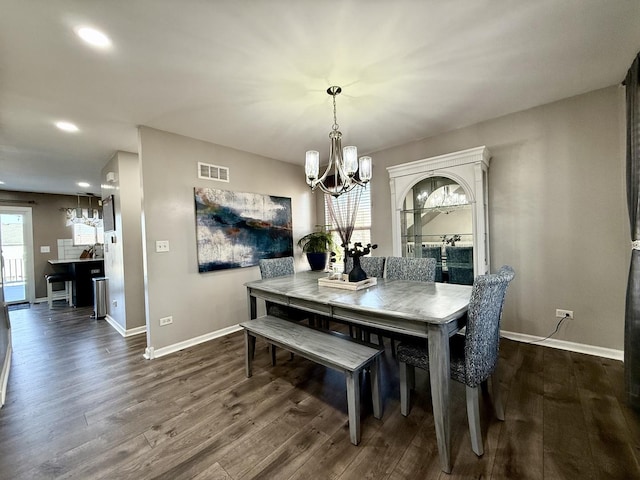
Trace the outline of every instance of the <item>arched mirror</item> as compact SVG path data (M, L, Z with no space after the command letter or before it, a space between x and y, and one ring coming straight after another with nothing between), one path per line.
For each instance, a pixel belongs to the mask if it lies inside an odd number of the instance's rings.
M403 257L431 257L436 259L436 281L469 284L473 283L473 230L472 207L462 186L452 179L444 176L430 176L412 186L405 196L401 216L401 237Z
M436 281L464 284L472 284L475 275L486 273L489 269L487 183L489 153L485 146L395 166L388 168L390 179L394 216L392 224L394 249L394 256L423 257L432 257L436 259Z

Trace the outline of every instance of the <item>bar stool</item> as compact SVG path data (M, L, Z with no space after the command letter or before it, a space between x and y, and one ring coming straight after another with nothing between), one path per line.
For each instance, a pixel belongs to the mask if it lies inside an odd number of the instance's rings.
M72 306L73 302L72 297L72 279L69 275L56 273L54 274L49 274L45 275L47 283L47 295L49 308L52 308L54 300L66 300L69 306ZM57 290L53 290L53 283L64 283L64 289Z

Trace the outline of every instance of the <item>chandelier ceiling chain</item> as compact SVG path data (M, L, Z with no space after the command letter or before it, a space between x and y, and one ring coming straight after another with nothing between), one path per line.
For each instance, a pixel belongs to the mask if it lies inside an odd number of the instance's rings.
M333 86L335 87L330 87L327 91L331 96L332 94L333 106L333 116L334 122L332 126L332 131L337 131L339 128L339 123L338 125L337 120L336 95L337 95L341 93L341 88L339 87Z
M333 122L332 129L329 135L331 142L329 158L327 168L319 178L319 152L312 150L306 152L305 171L307 184L314 190L318 188L327 194L337 197L351 190L357 185L364 187L371 179L372 158L368 156L357 158L357 146L347 146L341 149L341 134L337 120L336 96L340 94L342 90L340 86L332 86L327 89L327 93L332 96L333 104Z

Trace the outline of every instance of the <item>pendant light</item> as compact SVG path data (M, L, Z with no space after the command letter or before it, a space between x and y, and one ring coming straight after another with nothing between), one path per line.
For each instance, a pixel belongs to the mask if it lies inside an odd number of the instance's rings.
M336 96L340 94L342 90L338 85L327 88L327 94L332 95L333 105L333 124L329 137L331 141L330 151L327 168L320 177L319 171L320 163L319 152L314 150L306 151L305 170L307 184L314 190L318 188L327 194L337 197L353 189L356 185L364 187L372 178L372 160L370 156L357 157L357 147L349 146L341 147L342 133L338 130L339 126L337 122L336 109ZM330 175L332 185L324 183Z

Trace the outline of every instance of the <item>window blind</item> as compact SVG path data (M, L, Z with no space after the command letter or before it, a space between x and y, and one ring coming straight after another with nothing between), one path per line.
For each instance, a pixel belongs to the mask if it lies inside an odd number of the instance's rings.
M350 244L352 246L355 242L360 242L364 245L371 242L370 234L371 224L371 207L370 184L368 184L364 187L357 186L352 190L336 198L326 195L324 197L324 211L326 224L329 225L329 229L334 235L334 239L337 245L341 245L342 242L337 232L338 228L330 213L329 202L333 202L335 208L339 211L342 218L346 218L357 199L359 193L359 198L356 218ZM356 192L357 188L361 190L361 193Z

